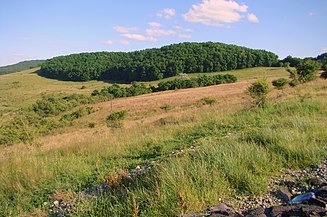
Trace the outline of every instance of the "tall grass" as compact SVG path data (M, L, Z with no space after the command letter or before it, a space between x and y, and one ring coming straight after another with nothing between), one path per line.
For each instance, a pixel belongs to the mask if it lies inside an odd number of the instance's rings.
M132 198L136 197L139 207L139 216L177 216L187 213L198 212L218 203L219 199L228 195L243 194L252 194L257 195L266 192L271 177L278 174L284 169L297 169L309 167L315 165L327 156L324 144L327 140L327 134L324 129L327 118L326 104L314 101L300 102L294 101L279 103L268 108L241 112L231 117L220 119L212 116L213 120L197 125L183 133L179 133L174 139L166 142L176 144L176 139L181 146L193 144L197 145L196 151L190 151L179 157L172 157L157 167L145 177L139 177L121 188L117 189L112 189L106 194L97 198L83 201L79 205L75 216L133 216Z
M264 109L246 110L227 115L210 107L198 114L192 114L192 118L176 119L173 124L148 126L128 129L116 129L106 138L46 152L22 152L1 160L0 167L0 216L9 216L44 208L42 202L48 202L61 192L77 192L107 181L109 176L125 169L134 168L139 165L156 165L151 172L122 182L121 185L116 185L103 195L95 198L79 198L72 216L144 216L175 216L200 211L219 202L219 198L237 194L260 194L267 191L269 179L284 169L298 169L315 165L327 156L326 147L327 135L326 131L327 113L326 92L320 92L318 96L310 92L312 97L304 100L292 99L271 105Z

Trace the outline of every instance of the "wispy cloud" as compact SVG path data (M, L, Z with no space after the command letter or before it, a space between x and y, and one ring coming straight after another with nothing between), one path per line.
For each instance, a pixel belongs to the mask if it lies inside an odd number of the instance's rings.
M120 39L118 40L107 40L103 42L105 45L112 45L116 43L126 45L130 45L130 42L128 40Z
M248 20L249 21L253 23L259 23L260 22L258 18L255 14L251 13L250 12L247 16Z
M130 42L127 40L122 39L120 40L116 40L116 44L117 43L125 45L130 45Z
M193 37L189 34L178 34L177 36L181 38L190 38Z
M146 42L155 42L159 40L151 36L148 36L140 34L122 34L122 36L128 39L139 41Z
M134 32L138 30L136 27L131 27L117 26L113 26L113 29L116 31L120 33L127 33Z
M176 13L174 9L170 8L167 8L158 12L157 13L157 17L166 19L170 19L176 15Z
M161 27L162 25L160 23L156 22L150 22L148 23L150 27L157 28Z
M309 11L308 14L309 16L313 16L317 14L313 11Z
M174 35L176 32L172 30L160 29L146 29L145 31L147 35L155 37L160 36L165 36Z
M193 32L193 30L189 28L184 28L177 24L174 24L173 27L174 28L177 30L183 31L186 32Z
M243 14L247 12L249 6L245 5L241 5L233 0L202 0L202 3L192 5L191 9L187 13L182 15L185 20L192 23L199 23L210 26L223 26L224 24L233 23L241 21L244 16Z
M111 40L107 40L103 42L103 43L107 45L111 45L115 43Z

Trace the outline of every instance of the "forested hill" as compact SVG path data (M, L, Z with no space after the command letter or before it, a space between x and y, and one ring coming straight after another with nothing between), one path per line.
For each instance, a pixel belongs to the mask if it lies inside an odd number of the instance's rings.
M4 74L8 74L10 73L22 71L28 69L37 67L41 65L45 60L29 60L31 61L26 61L20 62L16 64L5 66L0 67L0 75Z
M207 42L205 43L188 43L175 44L158 48L144 50L125 53L126 52L99 52L74 54L66 56L61 56L50 59L43 63L41 69L41 75L53 78L65 80L82 81L97 79L106 79L120 81L146 81L155 80L176 75L182 72L186 73L203 72L215 72L261 66L270 66L278 61L278 56L271 52L263 50L257 50L239 46L220 43Z

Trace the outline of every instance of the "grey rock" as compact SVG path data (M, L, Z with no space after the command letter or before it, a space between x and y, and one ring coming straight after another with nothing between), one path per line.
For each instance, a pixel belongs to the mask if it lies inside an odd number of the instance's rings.
M287 201L291 200L292 196L293 196L289 190L287 189L289 188L283 188L279 189L276 193L277 193L277 197L284 201L285 202L289 202Z
M306 204L319 206L325 208L326 208L326 201L325 201L322 199L317 198L313 198L311 199L307 201L306 200Z
M207 215L201 214L186 214L181 217L202 217Z
M241 217L242 215L238 213L237 212L226 205L224 204L220 204L215 207L212 207L210 210L210 216L215 217L221 217L228 216L237 217Z
M326 185L324 186L323 186L319 188L318 188L314 191L316 196L319 197L327 199L327 185Z
M261 207L258 208L253 210L249 212L246 216L247 217L265 217L267 216L265 212L266 210L265 208Z
M313 205L309 205L299 204L299 205L279 206L272 207L269 213L271 217L272 215L273 217L282 216L306 216L310 217L319 216L325 216L327 215L327 211L323 208L318 206Z

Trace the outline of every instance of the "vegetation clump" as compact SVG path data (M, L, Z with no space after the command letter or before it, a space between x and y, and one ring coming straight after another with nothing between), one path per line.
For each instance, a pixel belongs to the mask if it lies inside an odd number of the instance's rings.
M106 120L107 120L107 126L113 128L121 128L123 127L123 123L121 122L124 118L125 120L126 114L127 116L127 111L125 110L120 110L122 111L113 112L108 116Z
M319 62L309 59L307 59L302 61L295 67L296 69L295 70L290 68L287 69L290 74L290 76L292 79L291 83L290 81L290 86L295 86L299 84L300 83L305 83L314 80L316 77L316 73L320 66Z
M199 102L203 105L210 105L210 106L216 103L217 101L215 98L211 97L205 97L201 99L200 100Z
M171 104L166 103L162 105L161 104L160 109L161 109L167 112L168 111L172 109L172 108Z
M278 89L279 90L283 89L289 82L287 79L283 78L280 78L272 81L272 85Z
M266 106L267 102L267 95L269 92L270 91L269 84L267 81L268 80L257 80L248 87L247 91L250 96L254 99L254 102L255 106L262 108L263 108Z
M110 121L117 121L122 120L126 117L127 111L125 110L120 110L122 111L112 112L107 118L107 120Z

